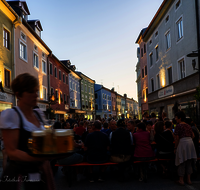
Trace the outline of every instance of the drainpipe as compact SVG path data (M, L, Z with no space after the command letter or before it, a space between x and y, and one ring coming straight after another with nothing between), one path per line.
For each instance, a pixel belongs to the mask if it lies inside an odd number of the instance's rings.
M198 69L200 69L200 45L199 38L200 40L199 35L199 9L198 11L199 5L198 0L195 0L195 6L196 20L197 37L197 41L198 55ZM198 118L200 119L199 117L200 113L200 102L198 102ZM199 83L198 83L200 87L200 70L198 70L199 74Z
M13 70L12 75L12 81L16 76L16 70L15 55L15 30L18 26L22 24L22 19L21 17L17 17L17 19L13 22L12 29L13 30L12 35L12 40L13 38L12 43L13 41L12 45L13 43L12 50L13 54L12 55L12 64L13 62L12 67L12 72ZM14 94L14 106L18 105L17 104L17 99Z

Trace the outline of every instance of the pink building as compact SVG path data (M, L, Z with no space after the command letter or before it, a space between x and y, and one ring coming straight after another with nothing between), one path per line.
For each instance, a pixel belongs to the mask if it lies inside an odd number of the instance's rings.
M41 33L43 29L39 20L28 20L28 16L30 13L27 5L25 1L9 1L10 6L21 16L21 23L15 30L15 67L15 77L23 73L29 73L34 76L38 78L39 84L38 105L42 111L46 111L46 108L48 104L48 76L47 69L48 57L51 53L51 51L41 38Z
M141 89L142 93L141 104L141 111L143 114L146 110L148 113L148 88L147 65L147 57L146 52L147 52L146 48L146 44L143 40L143 35L146 29L145 27L144 29L142 29L139 35L137 41L136 39L136 43L138 43L140 48L140 59L139 57L140 63L141 79Z

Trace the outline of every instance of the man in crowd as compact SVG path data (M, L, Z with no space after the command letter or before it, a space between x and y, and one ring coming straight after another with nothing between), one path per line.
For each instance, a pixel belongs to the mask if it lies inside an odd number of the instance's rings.
M132 133L132 134L136 132L136 125L134 121L133 120L129 120L131 121L128 121L127 126L127 130Z
M124 120L120 119L119 121L118 119L117 126L118 128L110 134L110 142L111 162L120 163L118 166L119 166L119 180L124 180L124 174L126 167L125 167L127 163L130 159L131 158L133 141L132 134L128 131L125 128L125 124Z
M76 128L75 129L75 134L80 136L81 138L82 134L87 130L83 127L83 121L80 121L80 123L78 127Z
M95 121L93 127L93 132L87 135L85 143L85 149L87 152L87 160L89 163L98 164L108 162L109 158L107 152L109 148L109 140L108 136L100 131L101 129L101 122L99 121ZM101 167L101 171L99 175L98 181L103 181L103 174L101 174L105 171L105 167ZM93 175L93 170L91 166L90 171L90 177L89 181L92 182L94 182Z

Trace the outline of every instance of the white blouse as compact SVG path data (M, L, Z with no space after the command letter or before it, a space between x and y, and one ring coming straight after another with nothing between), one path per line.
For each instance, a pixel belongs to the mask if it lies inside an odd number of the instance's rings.
M0 119L0 129L19 129L20 127L20 119L17 112L13 109L8 109L3 111L2 111ZM28 131L31 132L37 130L43 130L45 129L42 122L40 122L40 120L36 114L35 114L38 119L40 123L40 127L39 128L32 123L28 121L18 106L16 106L17 109L21 115L23 124L23 128ZM43 117L43 114L44 115L41 110L37 109L37 112L41 115L39 116Z

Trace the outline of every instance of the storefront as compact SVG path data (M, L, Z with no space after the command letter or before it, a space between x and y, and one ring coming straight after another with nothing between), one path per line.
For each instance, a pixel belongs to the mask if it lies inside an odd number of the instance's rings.
M155 113L157 117L160 116L161 116L162 112L166 112L167 114L167 116L170 120L174 118L174 110L181 110L185 112L187 116L194 118L196 114L197 107L196 105L196 101L194 97L196 90L197 89L192 89L182 92L178 93L175 93L174 86L170 86L168 87L163 89L157 92L157 94L158 98L152 101L149 101L149 107L150 115L153 111ZM178 106L177 107L177 108L174 107Z
M70 118L75 119L83 118L86 113L87 112L82 110L70 108L69 110L69 114Z

